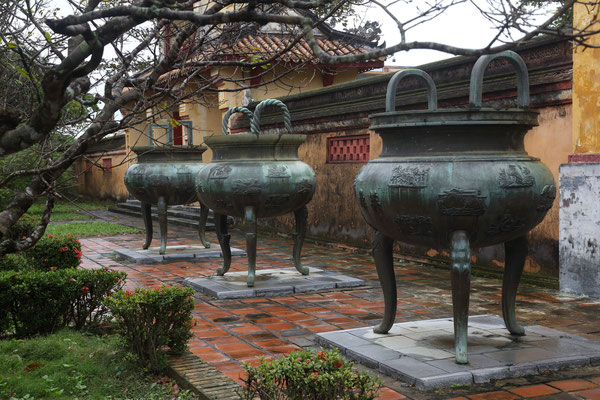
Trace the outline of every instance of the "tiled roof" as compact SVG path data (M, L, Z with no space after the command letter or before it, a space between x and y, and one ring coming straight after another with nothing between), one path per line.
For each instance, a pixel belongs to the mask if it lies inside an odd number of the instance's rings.
M295 40L292 36L281 34L271 34L261 33L259 34L248 34L222 53L232 56L236 56L245 59L249 59L253 57L260 57L264 59L271 57L279 52L283 52L279 58L280 61L293 63L320 63L320 60L314 56L308 43L303 37L288 51L284 50ZM358 54L368 52L365 48L359 45L355 45L347 41L331 40L325 37L317 37L316 40L320 47L330 55L335 56ZM375 60L366 63L381 64L382 60Z

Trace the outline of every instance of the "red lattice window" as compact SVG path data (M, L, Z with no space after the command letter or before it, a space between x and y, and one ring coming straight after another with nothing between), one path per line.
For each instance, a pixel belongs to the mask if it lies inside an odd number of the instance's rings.
M333 137L327 139L328 154L327 163L363 163L369 161L370 145L369 135L362 135L360 136L355 136Z
M110 158L105 158L102 160L103 164L103 172L106 173L112 173L112 159Z

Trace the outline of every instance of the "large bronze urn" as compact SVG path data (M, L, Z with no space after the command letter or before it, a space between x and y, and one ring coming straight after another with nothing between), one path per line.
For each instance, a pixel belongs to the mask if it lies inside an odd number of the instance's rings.
M157 207L161 239L160 254L165 254L167 242L167 206L188 204L198 201L195 189L195 178L206 164L202 163L202 153L206 150L206 146L163 146L159 147L149 146L137 146L132 148L138 158L137 163L129 167L125 174L125 184L129 192L137 199L141 201L141 207L146 233L146 240L143 248L147 249L151 243L153 234L151 211L152 204ZM205 247L209 249L210 245L205 238L205 228L209 209L201 203L201 214L199 224L199 233L200 239Z
M281 216L289 212L294 212L296 223L294 238L293 259L296 269L305 276L310 270L301 264L300 255L306 232L307 209L306 205L311 199L315 190L315 175L312 169L298 158L298 147L307 140L305 135L289 134L261 134L259 124L261 111L268 106L276 106L282 109L285 129L291 133L291 123L288 108L278 100L268 99L258 104L254 113L243 107L234 107L225 114L223 122L223 135L205 138L205 144L213 150L213 158L210 164L199 172L196 182L196 188L200 201L215 211L217 235L224 257L224 267L217 269L217 274L222 276L228 271L231 263L229 241L226 224L226 216L242 218L247 226L246 240L247 244L248 267L247 286L253 287L255 279L257 218ZM251 134L228 135L228 122L231 115L239 112L246 114L251 120Z
M394 240L411 244L450 250L456 357L458 363L467 363L467 326L470 285L471 249L504 243L506 255L502 295L502 310L507 329L514 335L524 335L524 328L517 324L515 316L515 297L527 253L526 233L541 222L553 203L556 189L552 174L538 159L528 155L524 148L524 134L536 124L538 113L529 109L529 86L526 65L516 53L508 52L482 57L476 62L471 75L469 107L460 109L437 109L436 89L432 78L421 70L404 70L394 75L388 86L385 112L370 116L372 129L382 137L383 147L380 157L367 163L355 178L355 194L364 218L375 230L373 253L379 278L384 292L385 305L383 322L374 329L378 333L387 333L394 323L397 303L396 283L393 268L392 248ZM518 108L500 110L482 107L482 85L484 72L491 61L499 58L507 59L516 69L518 81ZM399 81L408 75L420 78L427 84L429 110L395 112L395 92Z

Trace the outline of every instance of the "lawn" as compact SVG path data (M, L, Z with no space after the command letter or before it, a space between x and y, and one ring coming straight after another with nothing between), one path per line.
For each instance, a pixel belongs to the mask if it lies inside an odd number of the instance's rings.
M105 209L115 204L114 202L83 199L78 199L74 201L57 201L53 209L51 217L51 221L89 220L91 217L86 211ZM29 209L26 215L36 219L40 218L45 208L45 201L36 201Z
M142 231L140 229L114 223L99 221L92 221L90 222L67 223L65 224L49 225L44 233L54 235L64 235L71 234L78 237L121 234L138 233Z
M15 400L32 399L168 399L195 399L193 395L187 392L176 394L178 390L166 378L152 377L144 374L121 349L116 338L81 333L67 329L46 337L40 337L24 340L0 340L0 398L11 398Z

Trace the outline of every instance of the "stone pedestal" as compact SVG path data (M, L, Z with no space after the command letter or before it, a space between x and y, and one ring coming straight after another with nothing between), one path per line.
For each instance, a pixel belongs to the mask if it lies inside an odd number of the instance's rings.
M597 159L592 162L573 162L561 165L559 175L559 203L560 207L559 216L560 224L559 243L560 265L559 275L561 291L594 297L600 297L600 155L595 155ZM578 161L580 157L575 160L572 156L571 160Z

